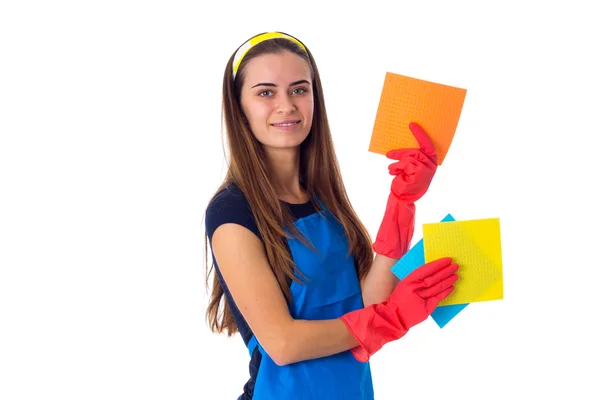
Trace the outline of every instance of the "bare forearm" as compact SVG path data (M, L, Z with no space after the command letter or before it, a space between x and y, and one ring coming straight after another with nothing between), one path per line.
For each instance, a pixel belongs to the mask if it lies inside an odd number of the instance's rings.
M335 319L331 320L292 320L285 330L283 345L281 352L281 364L287 364L304 360L318 358L342 352L360 345L341 320ZM377 254L370 271L362 282L362 288L364 307L386 301L400 280L391 272L391 268L398 260Z
M362 282L362 289L364 306L366 307L370 305L382 302L388 299L391 294L400 280L391 272L391 269L398 259L388 257L377 254L376 255L371 269Z
M339 353L350 349L359 345L359 344L343 322L339 319L332 319L328 320L293 320L286 329L287 330L279 364L283 365L310 359L323 357Z

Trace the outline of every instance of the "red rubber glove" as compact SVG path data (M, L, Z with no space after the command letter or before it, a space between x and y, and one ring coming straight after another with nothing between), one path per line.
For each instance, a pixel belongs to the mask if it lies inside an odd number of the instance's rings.
M362 363L368 361L370 357L387 343L398 339L405 335L410 328L425 320L433 312L440 302L448 296L454 289L453 285L458 278L457 271L459 266L452 262L452 258L446 257L427 263L416 269L398 284L388 299L384 302L353 311L340 317L360 345L350 350L355 358Z
M373 246L374 252L392 258L400 258L408 251L414 231L415 202L423 196L428 189L436 171L438 158L433 144L421 126L413 122L408 125L420 146L418 149L414 148L394 150L389 151L386 156L397 161L388 166L389 173L395 176L392 182L385 213Z
M391 185L391 191L402 201L406 203L414 203L423 196L429 187L437 168L438 157L434 145L422 127L416 123L413 122L409 124L409 128L419 144L420 148L416 149L411 148L407 149L391 150L386 155L388 158L398 160L388 166L389 173L395 176Z

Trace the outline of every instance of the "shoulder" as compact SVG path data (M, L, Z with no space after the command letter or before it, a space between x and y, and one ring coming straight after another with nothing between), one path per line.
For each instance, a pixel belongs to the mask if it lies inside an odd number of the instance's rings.
M241 209L246 209L250 210L249 204L245 195L235 184L229 184L214 195L207 206L206 215L213 215L222 213L235 211Z
M205 216L206 233L211 240L214 232L219 226L228 223L234 223L245 227L260 237L250 206L244 193L234 184L229 184L213 196L206 209Z

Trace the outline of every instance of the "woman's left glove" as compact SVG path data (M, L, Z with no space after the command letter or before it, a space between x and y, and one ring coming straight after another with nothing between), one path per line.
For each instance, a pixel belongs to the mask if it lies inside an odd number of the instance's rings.
M389 173L394 176L391 186L391 192L404 203L414 203L423 196L429 187L432 180L436 172L438 159L435 147L425 131L421 126L414 122L409 124L409 128L419 144L419 148L413 148L394 150L389 151L386 156L397 161L388 166Z
M373 248L376 253L392 258L400 258L408 251L414 231L415 202L425 194L429 187L437 169L438 158L434 145L422 127L416 123L412 122L408 126L419 144L419 148L412 148L393 150L386 153L387 157L397 161L389 165L389 173L395 176L392 182L385 213L376 238Z

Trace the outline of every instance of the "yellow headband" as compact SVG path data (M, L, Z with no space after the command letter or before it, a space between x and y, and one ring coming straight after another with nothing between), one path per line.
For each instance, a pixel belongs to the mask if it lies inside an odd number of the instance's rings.
M238 69L244 57L251 48L256 45L266 40L278 38L284 38L289 40L297 44L305 51L307 51L305 47L301 42L294 38L290 36L280 32L269 32L262 34L258 35L250 39L239 48L236 53L234 57L233 64L233 79L235 79Z

